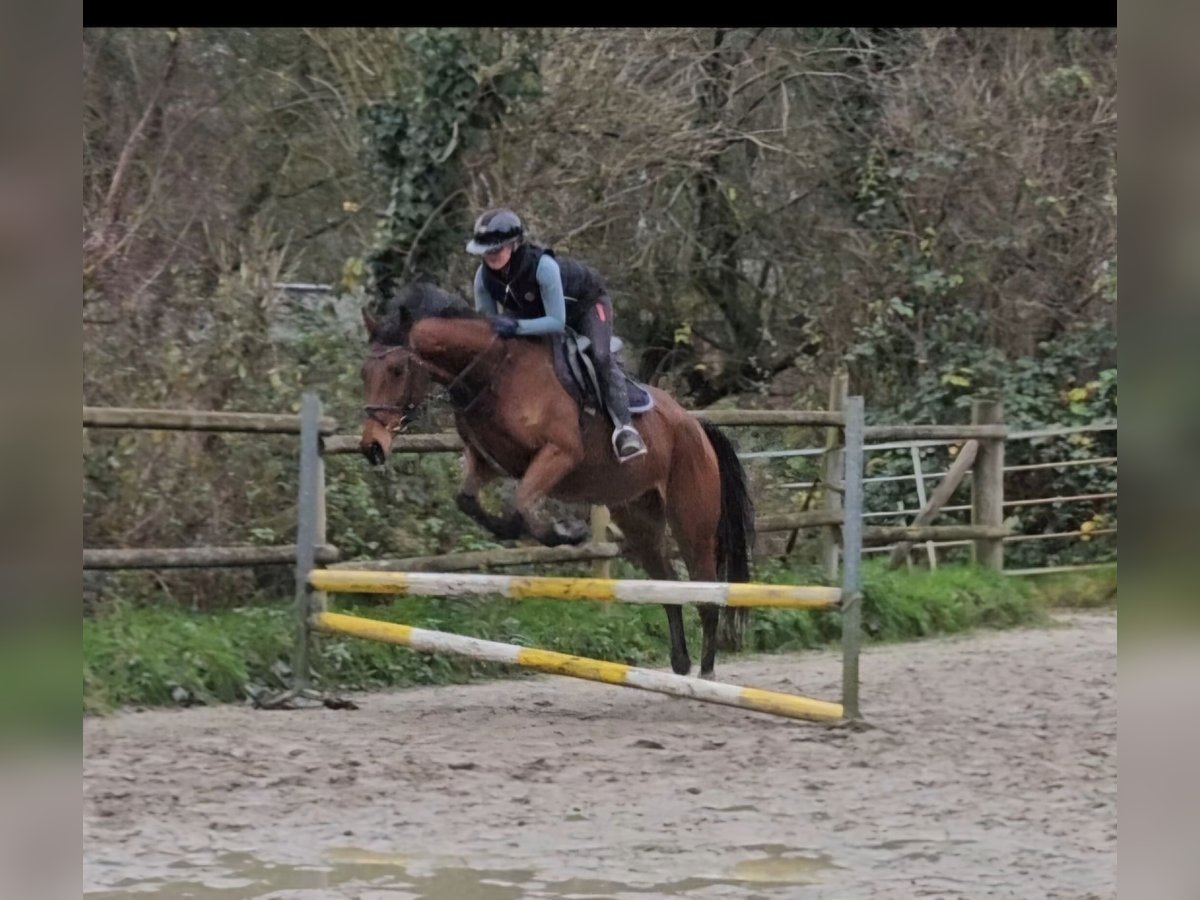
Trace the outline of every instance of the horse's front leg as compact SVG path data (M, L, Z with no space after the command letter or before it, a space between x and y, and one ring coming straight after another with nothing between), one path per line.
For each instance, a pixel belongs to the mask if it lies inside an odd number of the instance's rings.
M522 535L519 526L514 533L514 524L510 519L490 514L481 504L479 494L484 487L498 478L500 474L468 444L464 453L464 477L455 501L458 508L498 538L504 540L516 539Z
M506 520L512 528L528 534L547 546L583 543L589 536L589 526L580 520L572 520L548 524L539 520L534 512L537 504L551 492L557 484L583 460L584 452L581 444L577 441L545 445L535 454L518 485L513 501L506 510Z

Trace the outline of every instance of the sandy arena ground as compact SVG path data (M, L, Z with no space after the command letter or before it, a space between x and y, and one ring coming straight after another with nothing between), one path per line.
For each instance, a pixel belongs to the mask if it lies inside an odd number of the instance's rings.
M864 729L829 727L563 678L545 677L354 696L360 710L259 711L238 707L128 713L84 722L84 888L87 897L308 898L653 898L894 898L927 897L1111 898L1116 896L1116 615L1102 612L1061 615L1055 628L997 632L867 649L862 660ZM836 700L841 662L833 653L717 660L719 679Z

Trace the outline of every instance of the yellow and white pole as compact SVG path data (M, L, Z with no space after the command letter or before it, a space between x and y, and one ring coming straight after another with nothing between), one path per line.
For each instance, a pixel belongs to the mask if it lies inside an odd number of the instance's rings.
M547 673L623 686L706 702L738 707L775 715L808 720L840 720L843 714L843 705L804 697L698 679L545 650L535 649L336 613L320 612L313 617L311 626L320 631L406 646L420 652L456 655L489 662L515 665Z

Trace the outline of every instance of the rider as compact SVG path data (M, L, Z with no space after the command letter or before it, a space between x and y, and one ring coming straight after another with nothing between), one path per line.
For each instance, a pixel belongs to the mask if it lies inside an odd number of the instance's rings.
M591 339L591 351L604 394L617 425L612 436L613 449L622 464L648 452L639 433L631 424L626 383L610 354L613 309L604 280L592 267L569 257L556 257L552 250L526 241L523 223L513 210L499 207L483 213L475 222L473 238L466 246L467 251L484 259L476 274L474 285L476 309L492 317L493 331L502 337L542 335L563 332L566 326Z

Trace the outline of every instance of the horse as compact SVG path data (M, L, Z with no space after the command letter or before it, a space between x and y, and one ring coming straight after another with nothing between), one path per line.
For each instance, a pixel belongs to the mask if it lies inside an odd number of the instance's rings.
M610 441L611 422L603 413L588 416L556 376L550 340L543 337L498 337L487 319L460 299L430 284L416 283L394 295L388 309L378 317L362 310L369 341L361 371L366 401L360 450L372 466L386 463L393 437L414 421L433 381L447 388L457 430L465 445L463 478L456 499L457 507L503 541L529 536L549 546L586 541L588 528L582 521L542 522L534 508L547 496L568 502L606 505L623 535L621 554L658 580L676 580L667 545L668 522L692 581L749 582L754 530L754 509L743 468L729 439L712 423L690 414L666 392L647 385L654 405L635 420L649 452L624 464L617 461ZM707 604L697 606L702 626L700 678L714 678L720 607ZM664 604L669 628L671 667L676 674L689 675L692 665L686 644L681 606ZM487 512L478 499L482 487L504 475L519 481L514 495L499 516Z

